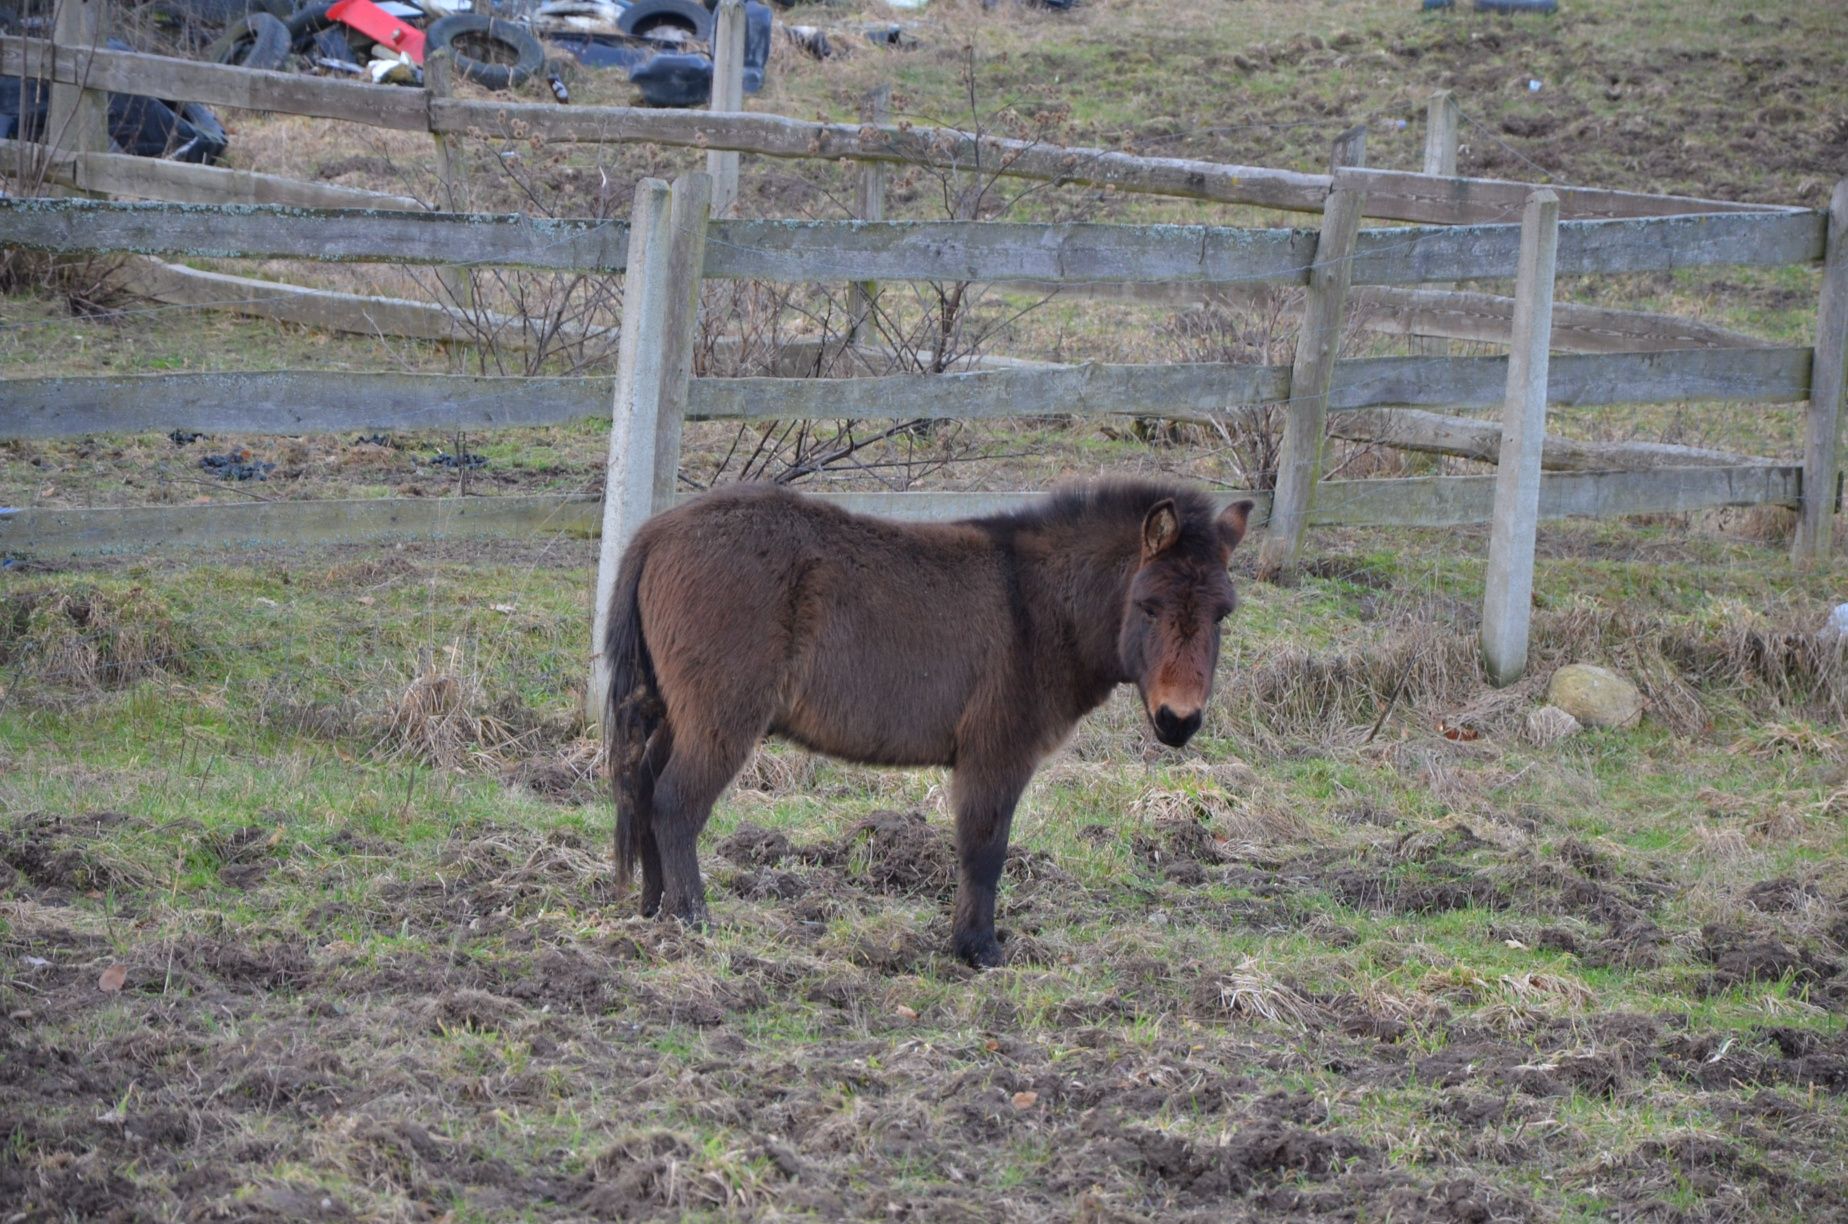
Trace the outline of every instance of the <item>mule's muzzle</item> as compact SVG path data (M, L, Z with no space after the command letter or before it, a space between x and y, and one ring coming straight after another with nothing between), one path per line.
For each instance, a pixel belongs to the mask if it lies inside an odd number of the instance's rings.
M1158 739L1165 745L1178 748L1185 745L1201 726L1203 721L1203 712L1197 709L1185 715L1178 714L1169 706L1164 704L1155 711L1152 717L1153 726Z

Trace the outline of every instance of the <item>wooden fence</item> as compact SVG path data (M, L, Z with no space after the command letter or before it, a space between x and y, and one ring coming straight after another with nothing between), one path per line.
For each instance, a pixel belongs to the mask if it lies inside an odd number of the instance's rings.
M0 71L51 78L57 106L80 118L109 88L448 135L469 132L595 142L640 141L764 155L992 169L1002 174L1322 214L1319 231L1214 226L713 220L707 176L641 183L629 222L413 212L400 197L355 199L320 186L211 167L155 167L82 145L50 153L52 177L82 189L180 196L180 203L121 204L79 199L0 199L0 244L45 250L566 269L625 274L625 313L616 378L503 380L308 372L0 381L0 437L43 437L149 428L270 431L532 425L613 411L608 485L604 499L536 497L0 511L0 547L12 551L101 551L272 538L352 540L414 534L513 534L544 528L602 534L597 636L618 553L643 517L673 499L681 423L688 419L966 417L1121 413L1209 421L1240 405L1288 405L1279 490L1258 499L1271 525L1259 559L1267 575L1289 579L1305 527L1323 523L1494 524L1484 647L1497 678L1519 674L1535 524L1538 517L1681 511L1719 505L1798 505L1800 557L1828 555L1848 325L1848 185L1838 188L1829 212L1338 166L1325 175L1011 142L947 129L805 123L780 116L472 102L447 97L440 72L425 92L322 80L100 50L76 18L57 46L0 39ZM692 379L691 352L701 278L816 281L939 280L1235 293L1270 283L1308 287L1303 326L1292 367L1095 365L863 380ZM1587 354L1551 354L1554 278L1720 265L1777 266L1820 262L1826 265L1816 347L1776 348L1709 331L1684 349L1674 320L1577 316ZM1761 462L1629 472L1539 472L1546 406L1696 400L1809 401L1802 466ZM1321 482L1326 414L1438 405L1503 408L1498 476ZM1410 311L1492 314L1512 348L1508 357L1334 359L1349 301L1365 294L1432 294L1410 286L1514 277L1516 295L1387 299ZM849 505L909 516L946 517L1016 505L1024 494L839 495ZM1592 335L1611 325L1653 341L1630 353ZM1361 230L1362 216L1414 224Z

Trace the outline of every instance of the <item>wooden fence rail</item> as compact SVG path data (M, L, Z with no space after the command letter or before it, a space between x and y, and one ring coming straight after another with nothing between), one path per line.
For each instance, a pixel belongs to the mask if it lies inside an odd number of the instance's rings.
M1112 187L1127 191L1317 213L1335 187L1365 194L1367 215L1388 220L1453 224L1515 220L1533 184L1360 169L1318 174L1172 158L1143 157L1097 148L1060 146L974 134L951 128L815 123L766 114L457 100L417 90L238 68L94 47L52 49L48 42L10 37L0 40L0 75L37 77L84 87L355 122L388 129L588 143L636 142L798 159L881 161L956 170L978 168L1020 178ZM1697 212L1763 211L1772 206L1572 187L1554 187L1566 218L1625 217Z
M269 371L0 379L0 439L60 437L182 429L223 433L289 434L354 430L481 429L560 424L608 415L614 383L610 377L482 377L330 371ZM1235 364L1123 365L1100 364L846 379L696 378L689 385L685 416L691 420L851 419L863 418L994 419L1014 417L1131 415L1186 421L1210 420L1236 407L1280 403L1291 398L1291 367ZM1560 407L1709 401L1798 402L1807 398L1812 351L1806 347L1557 356L1550 363L1546 401ZM1405 407L1489 408L1502 403L1509 358L1383 357L1337 361L1328 396L1329 412Z
M47 555L138 555L152 550L255 545L349 543L435 538L594 538L599 534L604 502L595 495L522 495L518 496L286 501L173 506L0 509L0 553ZM1791 465L1663 469L1650 472L1547 473L1540 479L1540 518L1685 512L1721 506L1796 505L1800 500L1801 468ZM1309 515L1310 526L1371 525L1447 527L1488 523L1493 503L1492 475L1328 482L1320 489ZM819 494L851 509L899 518L943 520L1015 509L1039 495L1025 492L979 493ZM1254 525L1267 521L1268 493L1226 493L1221 499L1255 498Z
M1254 283L1307 284L1314 261L1316 231L1163 225L739 220L712 222L702 276L796 282L865 280ZM117 251L202 258L291 258L321 261L463 266L490 265L614 272L625 270L629 225L616 220L536 218L520 214L419 213L363 209L309 209L264 205L129 203L27 197L0 199L0 245L56 251ZM1820 261L1826 249L1827 215L1816 211L1704 215L1561 223L1558 260L1560 275L1614 274L1711 265L1779 266ZM1355 239L1351 280L1358 285L1513 277L1517 265L1520 225L1364 229Z

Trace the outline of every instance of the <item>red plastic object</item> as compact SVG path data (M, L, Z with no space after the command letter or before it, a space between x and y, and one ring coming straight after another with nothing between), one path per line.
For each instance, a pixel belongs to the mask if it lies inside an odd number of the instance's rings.
M369 0L340 0L328 8L327 16L332 20L350 25L373 39L383 47L406 53L413 62L421 66L425 57L425 33L403 23Z

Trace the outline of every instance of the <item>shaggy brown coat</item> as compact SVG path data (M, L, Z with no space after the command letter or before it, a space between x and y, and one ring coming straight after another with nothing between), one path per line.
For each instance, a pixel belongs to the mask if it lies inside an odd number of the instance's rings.
M715 801L767 733L855 763L952 767L960 877L954 920L955 951L979 967L1000 964L993 907L1015 805L1037 765L1120 683L1136 683L1158 738L1179 747L1200 727L1219 651L1218 624L1236 605L1225 565L1245 530L1250 501L1216 515L1203 493L1136 482L1067 490L1019 513L941 524L907 524L856 515L772 486L733 486L704 495L644 523L624 555L610 612L606 651L612 675L607 722L617 814L618 873L625 886L638 859L643 873L642 909L701 923L707 915L695 844Z

